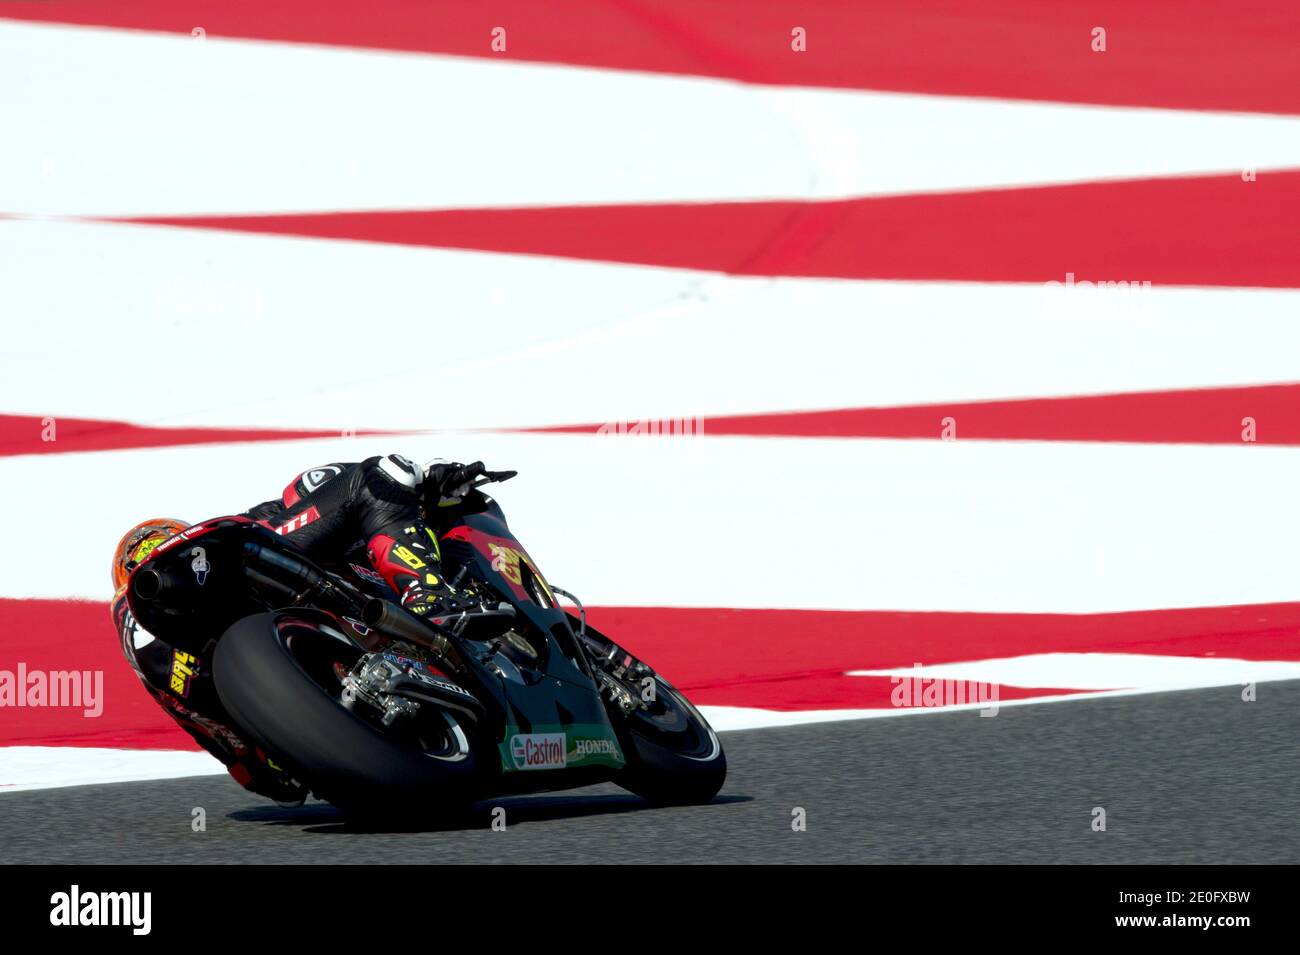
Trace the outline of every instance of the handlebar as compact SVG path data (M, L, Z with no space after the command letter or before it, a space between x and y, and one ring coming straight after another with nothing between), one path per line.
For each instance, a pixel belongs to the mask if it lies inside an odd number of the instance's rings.
M515 470L505 470L503 471L485 471L482 477L476 480L471 484L471 488L477 488L484 485L492 483L502 483L514 477L519 473Z

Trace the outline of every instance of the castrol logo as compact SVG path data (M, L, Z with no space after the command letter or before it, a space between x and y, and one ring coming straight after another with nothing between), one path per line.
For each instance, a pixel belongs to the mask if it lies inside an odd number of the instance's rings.
M525 770L557 769L566 767L566 736L562 733L556 734L519 734L512 737L510 747L513 762L516 769Z

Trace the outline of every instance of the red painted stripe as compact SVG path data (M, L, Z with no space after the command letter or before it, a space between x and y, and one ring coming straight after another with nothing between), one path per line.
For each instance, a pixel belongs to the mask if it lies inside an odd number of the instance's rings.
M818 437L941 438L949 418L958 439L1241 444L1251 418L1255 443L1275 445L1300 445L1300 384L1273 385L1051 398L1043 398L710 417L680 421L623 422L621 428L632 436L644 433ZM541 432L598 433L609 425L589 424L528 429Z
M138 223L538 255L713 271L738 275L823 277L868 279L1041 282L1122 282L1184 285L1300 287L1300 170L1260 173L1256 181L1244 182L1240 173L826 201L774 201L230 216L158 216L118 220Z
M798 673L836 673L854 669L875 669L1052 652L1101 652L1229 657L1252 660L1300 660L1300 603L1289 603L1099 614L1037 614L681 608L596 608L590 611L591 624L623 642L683 687L700 687L785 678Z
M592 608L591 622L649 661L700 704L753 706L787 710L889 707L889 678L845 677L844 672L1048 652L1104 652L1230 657L1257 660L1300 660L1300 603L1088 615L801 611L752 609ZM189 740L147 696L121 656L105 603L50 600L0 600L0 670L16 671L19 661L32 670L98 669L104 672L105 700L103 716L91 720L75 709L0 709L0 745L52 744L165 748L189 747ZM1049 688L1001 688L1006 699L1063 692Z
M1078 0L941 0L920 5L913 0L874 0L869 5L803 0L797 4L755 0L658 0L652 5L599 0L481 0L472 4L432 4L424 0L390 0L382 4L239 0L69 0L57 3L27 1L0 6L1 18L145 29L188 35L198 26L211 38L222 36L364 47L722 77L754 83L859 88L1108 104L1300 113L1300 10L1288 0L1235 5L1218 0ZM1107 51L1092 52L1092 29L1107 30ZM491 51L492 29L506 29L506 52ZM806 52L792 51L792 29L806 30Z
M945 417L955 420L957 437L987 440L1111 441L1162 443L1243 443L1243 419L1254 419L1256 444L1300 445L1300 384L1271 385L888 407L876 407L704 417L702 434L825 437L939 438ZM342 431L205 428L159 428L90 419L56 418L53 442L42 439L48 428L44 417L0 414L0 456L241 442L300 440L337 437ZM548 433L597 433L604 424L577 424L512 430ZM672 426L656 421L644 424L670 431ZM366 435L403 433L367 430L356 433ZM635 429L641 422L624 422L626 429Z
M106 602L50 600L16 600L0 599L0 670L16 674L19 662L27 664L28 671L93 670L103 674L103 713L97 718L87 717L81 709L49 708L0 708L0 745L59 745L114 746L147 749L195 749L199 748L161 709L144 690L122 654Z
M298 440L339 437L343 431L292 429L281 430L189 427L169 428L143 426L123 422L55 416L14 415L0 414L0 456L96 451L203 444ZM357 434L374 435L397 432L356 431Z

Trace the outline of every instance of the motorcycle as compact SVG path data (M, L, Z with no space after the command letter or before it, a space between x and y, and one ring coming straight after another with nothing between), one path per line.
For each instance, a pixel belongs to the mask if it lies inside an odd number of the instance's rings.
M311 793L349 813L428 812L502 795L566 789L610 781L656 804L685 804L709 802L725 782L726 759L718 737L698 710L663 677L591 625L578 598L549 583L510 530L499 506L478 485L509 479L515 472L490 472L438 523L435 535L444 571L457 591L472 596L481 609L426 621L399 607L394 591L361 561L328 566L307 558L271 528L243 516L219 517L191 527L159 545L133 572L127 586L130 608L143 628L184 651L212 654L214 686L235 726Z

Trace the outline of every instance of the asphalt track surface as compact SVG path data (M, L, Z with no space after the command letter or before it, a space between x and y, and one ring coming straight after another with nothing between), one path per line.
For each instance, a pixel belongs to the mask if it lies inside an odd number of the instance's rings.
M1292 863L1300 861L1300 797L1295 782L1300 746L1300 681L1259 684L1256 702L1242 702L1240 687L1003 708L993 719L968 711L725 733L730 768L728 782L713 805L658 810L612 786L494 801L440 827L404 832L357 831L324 803L286 810L250 796L224 776L25 792L0 796L0 859L31 863L585 862L1094 863ZM492 805L506 808L506 830L489 829ZM191 831L192 809L206 809L207 831ZM793 807L806 809L807 831L792 831ZM1092 830L1093 807L1106 810L1106 831Z

